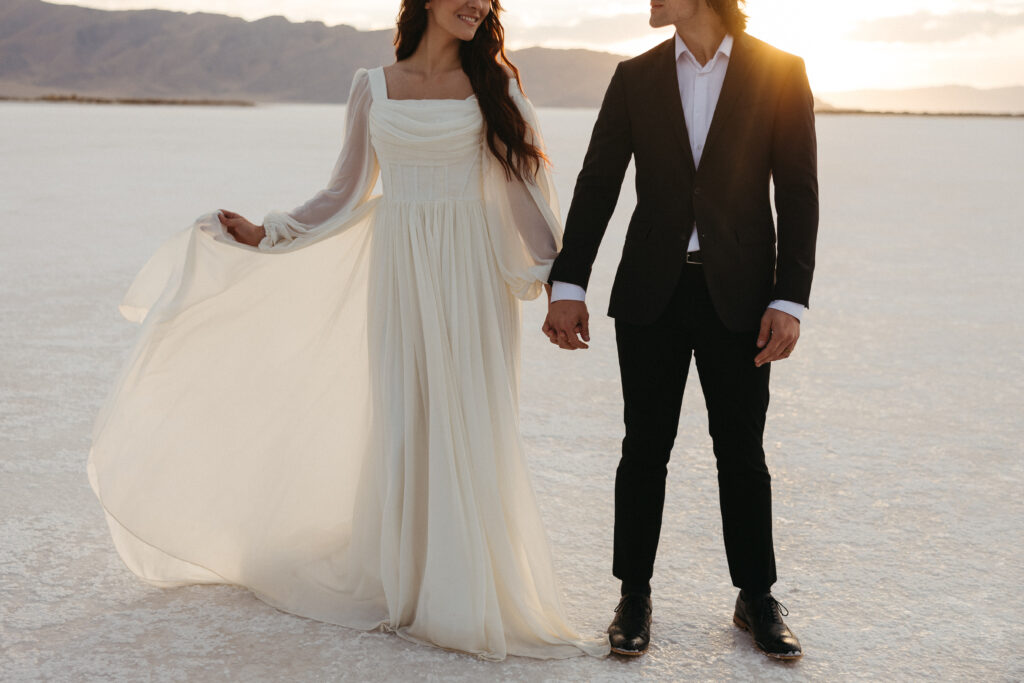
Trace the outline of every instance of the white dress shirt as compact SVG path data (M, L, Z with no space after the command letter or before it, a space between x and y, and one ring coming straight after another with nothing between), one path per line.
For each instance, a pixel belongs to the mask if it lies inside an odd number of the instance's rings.
M731 34L726 35L712 58L702 66L694 56L677 32L675 36L675 46L678 86L692 154L695 166L699 166L711 123L724 81L734 40ZM585 301L585 290L578 285L553 280L551 301L566 300ZM804 306L794 302L775 299L768 306L795 316L799 321L804 311ZM700 247L696 225L694 225L688 245L688 252L698 251Z

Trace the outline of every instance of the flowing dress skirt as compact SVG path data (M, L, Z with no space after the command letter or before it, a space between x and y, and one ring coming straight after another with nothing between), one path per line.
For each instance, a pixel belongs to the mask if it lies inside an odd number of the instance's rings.
M118 550L132 570L154 584L229 583L247 587L270 604L296 614L360 629L389 628L410 639L500 660L509 654L551 658L607 653L607 638L581 639L566 622L547 540L525 463L518 425L519 304L502 279L480 201L374 202L347 228L309 248L269 256L228 245L215 218L208 216L160 250L136 280L121 310L144 323L142 337L97 425L89 466L90 481L104 507Z

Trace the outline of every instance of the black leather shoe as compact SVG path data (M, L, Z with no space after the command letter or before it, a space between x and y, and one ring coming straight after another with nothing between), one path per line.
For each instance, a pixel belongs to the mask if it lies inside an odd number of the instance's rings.
M649 648L652 605L650 596L635 594L624 595L615 609L616 615L608 629L611 651L617 654L629 656L638 656L644 654Z
M770 592L749 596L742 590L737 598L733 619L737 626L751 632L756 646L767 656L782 660L796 660L801 658L803 654L799 641L786 625L781 617L788 616L788 610L772 596Z

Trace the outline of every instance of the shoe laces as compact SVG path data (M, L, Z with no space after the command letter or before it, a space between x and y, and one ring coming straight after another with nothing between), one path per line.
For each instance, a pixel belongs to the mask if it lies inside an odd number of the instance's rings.
M769 593L762 600L759 612L760 619L765 622L774 623L783 623L782 616L789 616L789 611L783 604L778 601Z
M622 617L627 619L636 616L642 616L646 610L645 601L642 596L634 595L628 595L622 597L619 602L614 611L617 613L622 613Z

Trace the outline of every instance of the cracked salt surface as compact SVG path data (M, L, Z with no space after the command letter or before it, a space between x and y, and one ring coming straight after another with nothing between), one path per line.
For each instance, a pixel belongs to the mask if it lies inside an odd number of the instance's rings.
M137 580L118 560L84 472L92 420L136 332L117 315L116 304L137 269L164 238L212 208L230 208L255 218L271 207L296 205L322 184L337 152L342 109L331 106L269 106L243 110L158 107L97 107L4 103L0 105L0 201L5 213L0 254L0 653L0 680L724 680L1024 680L1022 463L1024 359L1023 193L1024 121L995 119L819 117L823 225L813 298L796 355L773 367L773 396L765 444L774 479L775 534L780 580L775 589L807 654L795 665L767 660L730 621L733 600L721 540L715 473L700 393L694 383L687 394L672 463L654 589L653 646L644 658L542 662L512 657L499 664L412 644L386 634L356 632L280 613L239 588L209 585L161 591ZM633 195L629 175L591 286L593 349L580 353L558 352L538 332L544 311L539 302L525 306L522 426L539 499L572 619L585 633L604 630L618 600L610 570L613 478L621 434L621 409L611 321L602 316ZM563 205L567 206L595 111L541 111Z

